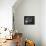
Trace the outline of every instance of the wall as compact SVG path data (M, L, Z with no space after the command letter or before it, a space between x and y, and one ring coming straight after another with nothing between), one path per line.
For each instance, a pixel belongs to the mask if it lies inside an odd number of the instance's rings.
M46 0L42 0L41 3L41 12L40 21L41 25L40 23L41 27L41 38L42 46L46 46Z
M25 39L26 38L36 41L35 42L36 46L41 46L41 32L40 34L41 31L40 26L40 22L41 10L41 0L23 0L16 8L16 5L13 6L13 10L15 22L15 28L19 31L17 32L22 32ZM35 25L24 25L24 16L35 16Z
M13 4L17 1L15 0L0 0L0 27L6 27L10 29L12 29L12 8Z

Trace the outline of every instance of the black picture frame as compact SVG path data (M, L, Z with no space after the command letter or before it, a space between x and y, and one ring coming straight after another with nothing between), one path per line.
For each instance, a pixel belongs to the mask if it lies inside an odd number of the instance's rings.
M35 16L24 16L24 25L34 25L35 23Z

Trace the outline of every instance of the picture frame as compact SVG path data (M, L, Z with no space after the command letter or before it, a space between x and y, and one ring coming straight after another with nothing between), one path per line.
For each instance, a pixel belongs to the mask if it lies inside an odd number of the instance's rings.
M35 23L35 16L24 16L24 25L34 25Z

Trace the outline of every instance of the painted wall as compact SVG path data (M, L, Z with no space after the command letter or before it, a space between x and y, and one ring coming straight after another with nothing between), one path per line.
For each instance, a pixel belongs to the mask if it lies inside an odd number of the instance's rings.
M23 0L19 5L18 4L16 8L16 5L13 6L13 10L15 22L15 28L19 31L17 32L22 32L25 39L28 38L26 39L31 39L35 41L36 46L41 46L41 35L40 22L41 10L41 0ZM35 16L35 25L24 25L24 16Z
M41 12L40 21L41 25L40 23L41 27L41 36L42 46L46 46L46 0L42 0L41 3Z

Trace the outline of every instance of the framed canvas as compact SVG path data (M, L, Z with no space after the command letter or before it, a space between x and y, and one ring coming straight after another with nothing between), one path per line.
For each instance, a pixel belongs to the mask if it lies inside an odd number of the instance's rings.
M24 16L24 25L34 25L35 23L35 16Z

